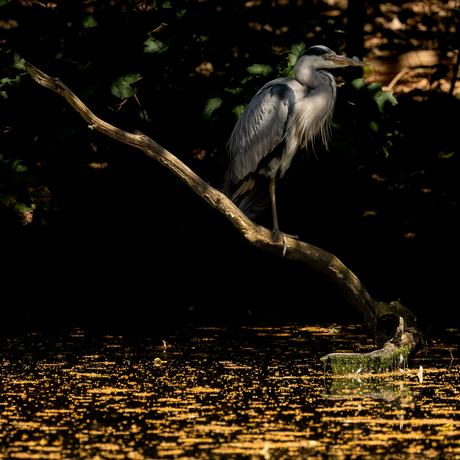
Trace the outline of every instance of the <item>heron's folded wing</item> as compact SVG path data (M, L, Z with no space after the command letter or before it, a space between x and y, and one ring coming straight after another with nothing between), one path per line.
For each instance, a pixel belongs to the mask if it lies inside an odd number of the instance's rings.
M294 92L283 79L279 79L265 85L254 98L244 111L235 127L227 146L230 163L226 178L236 184L250 173L255 171L260 161L276 147L283 139L286 133L287 122L294 105Z

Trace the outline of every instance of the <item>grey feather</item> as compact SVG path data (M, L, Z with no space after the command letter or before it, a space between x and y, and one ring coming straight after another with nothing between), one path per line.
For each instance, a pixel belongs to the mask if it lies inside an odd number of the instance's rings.
M287 83L295 79L285 78L280 78L265 85L256 95L241 116L227 144L227 153L230 161L229 170L230 174L226 181L231 180L235 185L250 173L256 171L259 162L281 142L286 132L286 125L289 113L293 111L294 99L294 93Z

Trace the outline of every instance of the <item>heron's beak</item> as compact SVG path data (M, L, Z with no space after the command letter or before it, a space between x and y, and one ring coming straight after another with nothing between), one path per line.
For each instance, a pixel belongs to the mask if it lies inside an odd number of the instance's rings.
M329 54L322 57L330 61L337 65L344 66L365 66L370 65L364 62L359 60L357 57L349 58L333 54Z

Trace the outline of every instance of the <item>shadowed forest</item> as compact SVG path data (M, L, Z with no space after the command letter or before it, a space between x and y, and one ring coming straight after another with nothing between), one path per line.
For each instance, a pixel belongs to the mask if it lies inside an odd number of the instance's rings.
M230 223L167 170L141 152L89 130L83 119L58 95L37 85L25 72L24 61L61 80L101 119L129 132L140 130L172 153L217 190L222 187L224 148L241 111L265 82L292 72L292 64L305 48L319 44L368 62L370 67L345 69L337 74L339 88L329 151L317 144L297 167L296 174L277 191L278 215L282 230L334 254L358 276L373 298L389 302L398 299L413 312L428 335L452 327L452 313L458 302L459 215L458 152L459 106L459 2L454 0L426 2L314 1L208 1L180 0L123 2L102 0L85 2L0 1L0 230L2 246L2 328L13 331L51 325L153 329L175 328L177 324L220 323L354 322L356 317L340 293L319 273L245 244ZM256 220L261 226L273 227L269 209Z

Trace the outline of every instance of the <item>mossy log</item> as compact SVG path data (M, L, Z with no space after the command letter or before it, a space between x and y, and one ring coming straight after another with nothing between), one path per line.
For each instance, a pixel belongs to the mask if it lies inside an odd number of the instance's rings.
M175 174L201 197L230 220L246 241L262 249L287 258L301 262L307 266L321 272L339 287L352 307L358 311L362 318L364 327L368 335L374 339L376 345L384 348L366 355L354 354L347 355L333 354L325 357L325 361L331 363L333 371L349 368L345 361L350 361L350 370L359 365L366 365L366 369L380 369L383 363L392 362L400 353L407 358L425 343L423 337L417 329L415 316L398 302L385 303L373 300L357 277L334 255L307 243L288 237L286 252L283 241L273 241L272 231L257 225L244 215L227 197L204 181L173 155L141 132L128 133L109 124L95 116L72 91L67 88L59 79L48 76L30 64L25 62L26 70L37 83L60 94L82 117L88 123L88 127L112 138L140 149L145 153L165 166ZM404 319L405 331L402 335L397 332L399 317Z
M330 369L333 374L355 374L375 372L380 373L392 372L406 367L411 356L423 345L425 340L415 327L411 327L406 330L404 318L400 315L399 320L399 325L396 330L394 336L379 349L368 353L332 353L320 358L324 365L325 369Z

